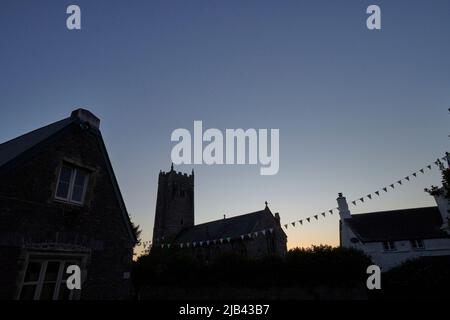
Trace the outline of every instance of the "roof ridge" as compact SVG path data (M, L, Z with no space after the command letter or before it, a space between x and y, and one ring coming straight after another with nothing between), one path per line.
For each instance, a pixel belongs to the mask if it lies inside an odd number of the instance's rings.
M356 214L352 214L352 217L359 216L374 214L386 213L397 212L403 213L408 211L415 210L431 209L434 208L438 209L438 207L436 206L427 206L425 207L407 208L397 209L385 210L381 211L369 212Z
M230 220L253 214L263 213L266 210L264 209L262 210L256 211L239 215L238 215L231 217L223 219L219 219L206 222L205 222L198 224L194 225L188 228L191 228L208 224L216 222L225 221L230 221Z

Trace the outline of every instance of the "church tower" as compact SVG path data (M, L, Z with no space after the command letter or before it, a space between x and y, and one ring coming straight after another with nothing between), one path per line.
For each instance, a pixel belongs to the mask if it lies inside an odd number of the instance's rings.
M170 172L159 172L158 189L155 216L153 235L153 243L166 242L172 238L183 229L194 225L194 171L189 176L188 174L174 171L172 163Z

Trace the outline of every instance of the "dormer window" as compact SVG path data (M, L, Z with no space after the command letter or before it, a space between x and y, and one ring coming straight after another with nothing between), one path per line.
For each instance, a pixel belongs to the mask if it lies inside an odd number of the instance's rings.
M87 183L89 175L87 171L80 168L75 167L67 165L63 165L60 170L58 179L57 188L55 195L55 199L67 202L76 204L81 205L83 204L86 191Z

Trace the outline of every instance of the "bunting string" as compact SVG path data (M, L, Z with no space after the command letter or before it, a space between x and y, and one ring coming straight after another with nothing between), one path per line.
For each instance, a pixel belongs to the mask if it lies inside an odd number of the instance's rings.
M172 248L189 248L206 247L226 243L230 243L237 240L245 240L255 238L259 236L267 236L273 233L274 229L271 228L267 229L263 229L239 236L188 242L182 243L165 243L164 238L155 240L156 244L151 241L144 241L140 243L138 248L141 248L141 253L148 253L152 246L169 249ZM441 169L445 167L441 160L446 161L449 168L450 168L450 155L447 151L445 156L435 161L395 182L380 188L373 192L361 197L355 199L349 202L354 206L357 206L363 203L367 200L372 200L379 197L383 194L396 189L398 187L404 185L404 182L410 182L414 178L418 178L419 176L431 171L434 165ZM321 216L322 220L328 216L333 214L338 211L338 206L330 209L326 210L298 220L292 221L283 225L284 229L288 230L291 227L304 226L314 221L318 221Z

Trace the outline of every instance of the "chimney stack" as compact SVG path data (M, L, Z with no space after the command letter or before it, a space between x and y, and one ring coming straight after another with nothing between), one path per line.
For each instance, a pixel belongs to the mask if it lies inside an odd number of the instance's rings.
M75 110L71 112L71 118L76 118L85 123L89 124L90 127L98 130L100 125L100 119L95 116L94 114L89 111L85 109L80 108Z
M341 220L350 219L351 217L351 213L350 213L346 199L341 192L340 194L339 192L337 200L339 213Z

